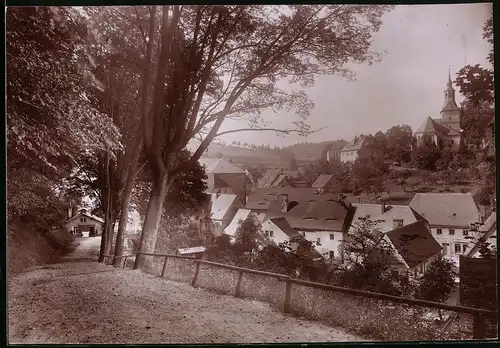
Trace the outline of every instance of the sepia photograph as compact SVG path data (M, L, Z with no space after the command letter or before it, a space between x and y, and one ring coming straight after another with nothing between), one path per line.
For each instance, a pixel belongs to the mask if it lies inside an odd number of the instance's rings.
M493 2L407 5L345 4L218 5L6 6L6 114L7 344L218 344L471 341L498 340L495 117L494 110Z

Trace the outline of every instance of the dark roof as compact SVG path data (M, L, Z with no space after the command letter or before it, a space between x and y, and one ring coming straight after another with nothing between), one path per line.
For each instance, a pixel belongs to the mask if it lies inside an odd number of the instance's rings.
M426 222L422 220L387 232L386 234L398 252L403 258L409 267L412 268L418 265L442 250L442 248L439 243L435 240L427 226L428 226Z
M437 134L448 135L451 129L448 127L444 125L440 124L440 122L431 118L432 117L428 117L415 132L415 134L420 133L433 133Z
M286 175L284 174L280 174L276 180L271 184L271 187L278 187L278 185L280 185L282 181L286 180Z
M275 169L269 169L259 181L258 179L258 186L261 187L270 187L282 172L282 169L278 169L274 168Z
M302 230L325 231L344 231L350 226L356 208L348 209L337 202L331 201L320 201L318 202L314 202L300 203L287 212L280 212L279 209L269 209L267 214L270 218L281 217L286 217L287 220L292 228Z
M276 217L270 219L275 225L279 227L281 231L282 231L290 238L299 238L303 236L291 227L291 226L285 217Z
M331 175L319 175L319 176L316 180L311 186L313 188L324 188L330 181L333 177L333 175L329 174Z
M359 137L358 139L354 139L343 147L341 150L342 151L356 151L361 149L366 138L367 137Z

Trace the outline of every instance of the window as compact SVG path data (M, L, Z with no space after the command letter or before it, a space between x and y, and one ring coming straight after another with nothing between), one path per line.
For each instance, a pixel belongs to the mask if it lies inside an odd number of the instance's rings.
M447 243L443 243L443 254L448 254L449 248L449 244Z
M332 232L330 235L330 240L334 240L334 235Z
M466 236L468 236L469 230L468 229L464 229L463 231L463 235Z
M83 222L83 218L80 218L80 222Z
M454 235L455 234L454 231L455 233L454 229L449 229L449 235Z
M321 238L319 237L317 237L316 245L317 243L317 245L321 245Z
M272 237L273 237L273 232L275 231L270 230L269 232L269 236Z
M459 244L455 244L455 253L460 253L461 251L461 245Z
M393 222L393 228L398 228L403 226L403 219L394 219Z
M265 230L265 236L268 237L269 235L269 231L267 230Z
M329 251L329 256L330 258L334 258L334 251Z
M441 235L442 233L442 229L438 228L437 231L437 235Z

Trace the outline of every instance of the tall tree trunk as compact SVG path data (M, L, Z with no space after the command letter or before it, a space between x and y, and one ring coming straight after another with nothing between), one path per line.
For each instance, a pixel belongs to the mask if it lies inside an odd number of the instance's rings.
M101 236L100 250L98 260L98 262L102 262L104 261L105 247L106 236L108 232L108 230L107 226L109 223L106 219L104 222L103 230Z
M125 231L128 220L128 215L133 187L140 168L137 168L138 162L142 147L142 134L143 130L141 126L148 113L149 87L151 75L151 66L153 50L154 38L156 6L151 8L150 15L149 32L148 36L149 38L145 60L145 69L142 76L142 81L141 90L142 92L139 117L140 123L136 140L136 145L134 149L134 153L131 165L132 167L127 178L126 186L124 191L124 195L122 199L119 223L116 240L113 265L117 267L121 264L121 260L116 257L123 255L123 234Z
M129 174L129 176L127 179L126 186L123 195L121 204L121 208L119 221L118 228L115 245L113 265L118 268L121 264L121 258L117 257L122 256L123 252L123 246L124 240L123 235L125 231L128 221L128 214L131 200L131 196L138 171L134 168ZM138 163L136 161L132 163Z
M148 203L146 216L143 227L140 240L138 251L153 253L155 249L158 229L161 218L163 206L165 201L166 195L171 185L172 180L166 175L163 175L154 179L153 184ZM149 269L152 265L153 257L141 255L138 254L135 261L134 269Z

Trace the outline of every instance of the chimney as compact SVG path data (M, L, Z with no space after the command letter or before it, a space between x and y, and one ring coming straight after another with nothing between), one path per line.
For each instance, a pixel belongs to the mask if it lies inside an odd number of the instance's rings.
M288 210L288 194L282 194L280 195L281 201L281 212L287 212Z
M384 202L382 202L381 207L381 212L383 215L386 211L386 203Z

